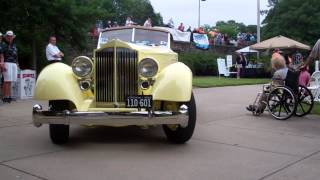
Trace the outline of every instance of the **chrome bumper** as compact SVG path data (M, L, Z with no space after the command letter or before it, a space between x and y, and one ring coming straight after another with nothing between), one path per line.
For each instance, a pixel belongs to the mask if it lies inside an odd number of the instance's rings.
M110 113L106 112L78 112L64 111L60 112L46 111L42 110L41 105L36 104L33 108L33 123L36 127L40 127L43 124L63 124L68 125L72 124L85 125L93 125L116 126L127 126L131 125L144 126L152 125L173 124L178 124L185 128L188 124L188 110L185 105L181 106L179 112L161 111L147 112L149 111L127 112L114 112Z

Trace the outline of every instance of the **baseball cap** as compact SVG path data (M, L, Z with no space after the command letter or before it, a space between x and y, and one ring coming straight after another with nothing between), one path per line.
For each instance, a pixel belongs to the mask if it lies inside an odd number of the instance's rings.
M15 36L13 32L13 31L10 30L6 32L5 36Z

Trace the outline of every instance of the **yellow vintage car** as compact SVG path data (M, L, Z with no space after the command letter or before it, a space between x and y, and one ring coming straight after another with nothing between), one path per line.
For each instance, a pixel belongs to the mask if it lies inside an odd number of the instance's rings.
M39 75L36 83L35 94L35 99L49 101L49 108L44 110L40 104L33 105L33 123L37 128L44 124L49 124L50 137L53 143L58 144L66 143L69 138L69 125L105 126L120 127L133 125L144 127L162 125L168 140L175 143L184 143L192 137L196 122L196 105L192 90L192 72L186 65L178 61L178 55L170 49L171 37L170 33L163 29L138 27L123 27L107 29L100 33L97 48L93 53L93 59L82 55L74 59L71 66L61 63L53 63L44 68Z

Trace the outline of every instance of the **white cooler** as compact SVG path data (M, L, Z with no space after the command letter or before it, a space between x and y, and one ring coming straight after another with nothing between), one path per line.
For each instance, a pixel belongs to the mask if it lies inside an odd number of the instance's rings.
M14 83L12 83L11 92L12 97L18 99L29 99L33 98L36 80L36 73L34 70L30 70L26 69L28 70L19 70L18 73L18 78L16 82Z

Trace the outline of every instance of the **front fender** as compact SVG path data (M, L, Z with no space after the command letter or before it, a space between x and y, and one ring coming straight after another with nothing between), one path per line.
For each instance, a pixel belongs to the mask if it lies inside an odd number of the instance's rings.
M35 90L35 94L34 98L37 100L68 100L74 103L79 112L80 111L87 109L91 103L93 98L91 90L85 91L81 91L79 87L78 82L76 78L73 74L71 67L65 64L61 63L54 63L49 65L42 70L38 77L36 84Z
M192 91L192 73L190 69L184 64L180 62L178 62L168 66L160 72L157 78L153 87L152 93L154 101L155 100L172 101L179 102L186 102L190 100Z

